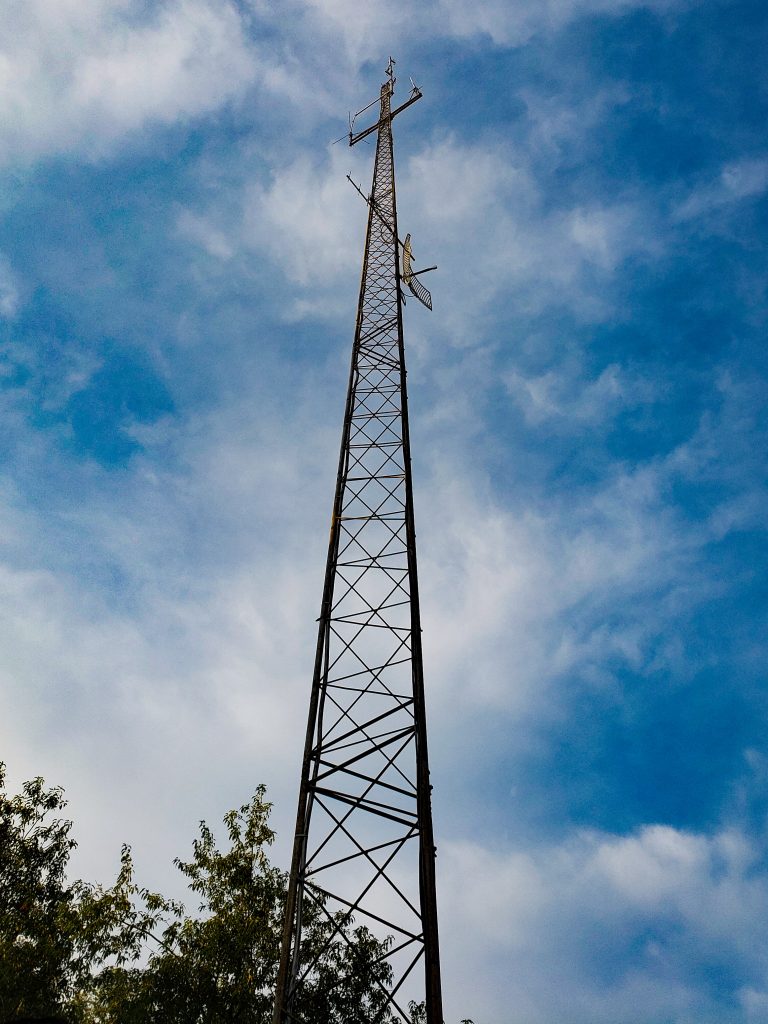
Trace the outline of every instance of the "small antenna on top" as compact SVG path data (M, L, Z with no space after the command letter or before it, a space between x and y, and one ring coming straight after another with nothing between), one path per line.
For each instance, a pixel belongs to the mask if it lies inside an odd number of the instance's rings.
M386 71L388 81L383 84L380 95L352 116L350 121L348 137L349 145L352 146L366 138L378 129L380 125L379 120L362 131L355 132L355 124L358 117L376 105L383 103L385 96L393 96L396 79L394 74L395 60L390 56ZM385 115L390 121L408 107L421 98L422 94L411 78L412 90L408 100L395 109Z

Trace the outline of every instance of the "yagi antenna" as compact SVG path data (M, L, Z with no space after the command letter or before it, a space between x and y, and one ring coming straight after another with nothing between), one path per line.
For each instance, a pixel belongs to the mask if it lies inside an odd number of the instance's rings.
M380 102L379 98L377 98L359 110L353 115L350 117L349 124L349 131L351 136L355 122L359 115L363 113Z

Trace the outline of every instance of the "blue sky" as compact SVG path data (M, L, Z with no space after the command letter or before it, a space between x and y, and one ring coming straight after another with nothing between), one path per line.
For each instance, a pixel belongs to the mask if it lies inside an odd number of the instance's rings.
M5 6L0 83L0 299L2 462L0 472L0 744L13 781L39 773L67 788L80 842L76 870L107 881L117 868L120 843L131 842L145 884L173 890L172 857L187 851L200 817L213 821L267 782L284 860L294 806L366 212L344 175L368 185L373 147L330 145L346 128L346 115L376 95L388 55L396 56L402 95L412 74L425 98L395 124L400 220L421 263L433 263L434 314L408 304L406 326L448 1022L470 1015L480 1024L716 1024L768 1022L768 768L766 674L766 242L768 222L768 18L762 1L582 0L395 3L239 0L30 0Z

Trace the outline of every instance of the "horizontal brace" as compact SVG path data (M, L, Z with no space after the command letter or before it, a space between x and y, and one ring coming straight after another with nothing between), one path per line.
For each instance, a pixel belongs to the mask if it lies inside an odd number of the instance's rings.
M337 690L342 690L348 692L363 694L367 696L381 696L398 700L404 699L405 695L389 690L375 690L368 687L357 687L347 686L331 683L325 683L326 688Z
M389 319L366 335L360 335L355 339L359 345L360 344L364 343L378 336L387 330L397 326L398 324L398 320L396 316Z
M405 557L408 553L407 549L401 549L397 551L348 561L340 561L336 562L336 566L357 568L360 567L371 568L376 567L376 563L386 558ZM407 566L378 566L383 571L388 573L397 572L407 573L409 571Z
M351 421L379 419L386 417L396 418L402 415L402 409L396 409L394 410L385 412L369 413L362 414L354 413L350 416Z
M335 517L337 521L373 521L392 522L397 520L403 518L403 512L396 512L366 516L345 516L343 515Z
M350 617L341 617L339 616L327 619L328 623L333 623L363 628L372 628L383 629L392 632L402 642L405 638L400 634L410 635L412 627L410 625L406 626L397 626L386 623L377 623L366 621L361 622ZM353 614L368 614L365 612L361 612ZM339 640L343 643L343 639L339 636ZM354 636L360 636L359 632Z
M329 684L337 684L345 680L356 678L361 675L373 674L377 676L386 669L399 665L410 663L411 658L403 658L396 661L390 661L382 665L362 670L332 679L325 681ZM408 696L402 699L408 699Z
M305 879L309 878L310 876L360 857L365 856L397 844L402 844L409 839L418 834L409 828L409 832L405 837L401 837L378 844L377 845L339 859L308 871L304 874ZM402 945L406 945L415 940L410 939Z
M403 600L375 606L368 604L364 596L360 594L350 586L348 593L354 593L358 599L366 603L366 607L358 611L350 612L340 615L331 615L327 620L333 622L346 622L359 625L362 624L356 620L355 616L374 614L411 604L409 599ZM403 589L400 583L396 583L392 590ZM348 595L344 595L341 600L345 600ZM401 626L391 628L406 628Z
M324 773L318 779L325 779L339 772L372 784L376 786L385 788L402 795L410 799L417 799L417 795L416 791L409 791L393 785L352 770L344 766L335 767L331 766L332 770ZM318 762L328 767L330 762ZM360 757L369 756L366 754L361 754Z
M320 744L320 747L314 749L312 754L313 760L319 761L322 754L329 752L334 753L344 749L349 749L362 743L366 743L382 739L396 733L402 732L402 728L397 728L378 734L371 736L365 735L361 738L342 745L333 742L327 745ZM413 717L412 712L408 713Z
M310 787L314 792L326 797L381 818L395 822L406 827L416 827L417 819L417 812L413 812L412 818L408 819L400 816L394 812L398 811L402 814L409 813L398 808L372 801L364 801L356 800L348 795L321 787Z
M411 933L406 929L373 913L366 910L358 904L354 903L324 889L314 883L307 880L305 883L306 888L315 892L321 896L341 903L347 906L353 910L359 912L391 929L395 930L417 942L423 941L423 933L417 934Z
M403 695L390 690L380 689L381 690L359 687L355 687L332 684L326 684L326 689L338 690L370 696L380 696L389 699L394 699L398 700L402 699Z
M325 736L325 741L321 743L320 748L326 751L332 749L338 744L352 736L357 735L367 729L379 722L404 709L409 705L413 703L413 698L409 698L401 703L386 711L362 723L356 723L354 728L330 741ZM318 757L318 747L311 752L313 757Z
M375 347L365 348L363 346L364 342L359 344L358 349L356 367L360 373L364 370L366 372L376 371L383 372L385 368L391 372L401 372L401 365L398 359L386 359L383 353L375 353ZM360 363L360 354L371 357L371 364ZM394 345L390 346L395 350L397 346ZM371 355L375 355L375 359Z
M353 449L378 449L390 447L401 448L403 447L403 440L396 440L398 441L384 442L370 442L366 444L357 444L353 443L348 445L348 448Z
M376 474L361 476L347 476L345 479L346 482L355 481L374 481L386 479L394 479L405 480L405 473L400 473L398 474Z
M332 770L316 778L320 780L335 771L343 770L374 753L382 751L386 747L398 742L402 739L415 735L415 724L410 724L409 726L389 733L382 743L374 743L366 750L357 753L338 765L322 759L318 759L317 763L328 767ZM361 776L368 781L376 784L379 780ZM389 787L410 796L409 791L399 790L395 787Z

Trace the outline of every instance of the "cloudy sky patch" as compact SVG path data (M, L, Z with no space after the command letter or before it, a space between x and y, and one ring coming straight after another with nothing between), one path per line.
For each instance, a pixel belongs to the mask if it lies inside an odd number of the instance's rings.
M369 190L373 146L346 147L347 114L375 97L390 52L404 97L412 74L425 97L396 123L399 217L430 277L435 313L407 304L406 331L448 1022L471 1016L480 1024L695 1024L768 1021L768 965L761 950L768 902L768 760L765 699L766 293L765 8L751 0L457 4L248 3L201 0L72 0L10 5L0 60L0 413L4 437L0 488L0 747L14 784L37 773L67 789L80 843L76 870L107 882L116 870L121 842L133 844L142 883L180 893L170 861L188 849L200 817L214 822L266 781L287 863L366 215L345 174Z

